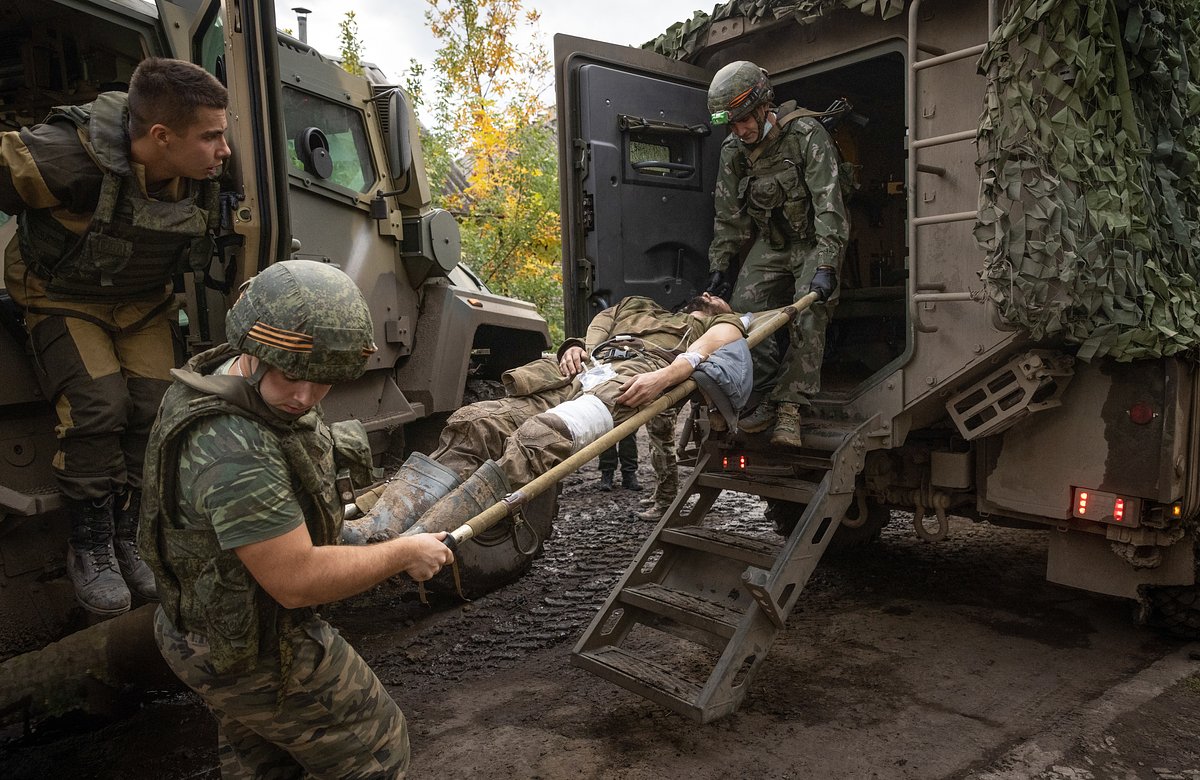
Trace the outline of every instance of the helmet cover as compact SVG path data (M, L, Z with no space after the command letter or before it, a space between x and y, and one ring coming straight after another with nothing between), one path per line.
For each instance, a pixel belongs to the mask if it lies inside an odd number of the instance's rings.
M251 279L227 315L226 324L227 339L232 347L282 371L291 378L326 384L352 380L362 375L368 359L376 350L369 307L355 283L344 273L331 265L308 260L291 260L275 263Z

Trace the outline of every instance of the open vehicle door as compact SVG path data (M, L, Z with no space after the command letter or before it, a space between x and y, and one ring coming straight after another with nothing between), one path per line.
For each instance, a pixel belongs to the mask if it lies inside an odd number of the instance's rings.
M230 101L227 136L233 155L221 178L221 238L218 243L218 254L210 268L210 288L205 296L188 296L197 303L189 308L189 346L195 350L224 340L223 319L227 294L269 264L289 257L291 246L286 188L287 154L280 95L277 35L273 4L221 0L182 0L178 3L156 0L160 17L175 57L200 64L228 88Z
M629 295L645 295L671 308L706 288L708 273L707 253L713 230L713 197L720 145L726 132L712 130L705 102L710 74L705 70L643 50L557 34L554 40L566 330L569 335L582 335L594 314Z

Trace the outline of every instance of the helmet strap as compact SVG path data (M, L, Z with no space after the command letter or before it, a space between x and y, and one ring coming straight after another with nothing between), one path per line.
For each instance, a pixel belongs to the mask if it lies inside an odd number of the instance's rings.
M268 365L260 359L255 358L247 353L242 353L236 360L236 366L238 374L244 378L244 380L258 391L260 383L263 378L269 369ZM244 373L242 359L244 358L254 360L254 370L249 374Z

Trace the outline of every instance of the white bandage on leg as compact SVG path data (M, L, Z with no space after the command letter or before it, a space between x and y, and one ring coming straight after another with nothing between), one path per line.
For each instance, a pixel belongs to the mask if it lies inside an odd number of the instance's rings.
M572 437L572 453L576 452L613 429L614 422L611 414L603 402L594 395L585 394L575 399L564 402L544 412L556 416L565 423Z

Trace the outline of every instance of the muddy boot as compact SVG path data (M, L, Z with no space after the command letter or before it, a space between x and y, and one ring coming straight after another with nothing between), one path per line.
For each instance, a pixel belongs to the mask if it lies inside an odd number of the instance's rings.
M602 471L599 489L604 492L610 492L613 488L613 484L614 472L610 471Z
M668 498L657 498L652 504L642 511L636 513L636 517L641 520L646 521L656 522L664 516L674 501L674 497Z
M114 534L112 500L110 495L99 504L91 501L68 501L72 523L67 554L67 568L77 599L86 610L100 615L116 615L128 611L131 604L130 592L119 571L113 544Z
M738 427L742 432L757 433L767 430L775 422L777 411L777 405L773 402L764 400L749 414L739 420Z
M115 512L115 549L119 570L131 592L143 600L158 601L156 585L153 573L149 567L141 558L136 546L136 541L140 512L141 490L129 490L118 497L119 504Z
M398 536L411 526L440 499L450 493L460 482L456 473L422 453L413 452L388 483L362 495L356 503L368 512L366 516L344 523L341 543L361 545Z
M638 478L636 472L622 472L622 487L627 490L634 491L641 491L642 487Z
M503 499L510 491L510 485L507 478L494 461L488 460L482 465L456 489L440 500L421 516L419 522L404 532L405 536L428 532L453 531L476 515Z
M790 403L780 403L778 407L778 412L774 430L770 440L771 444L778 447L795 448L800 448L802 444L800 432L800 420L799 405Z

